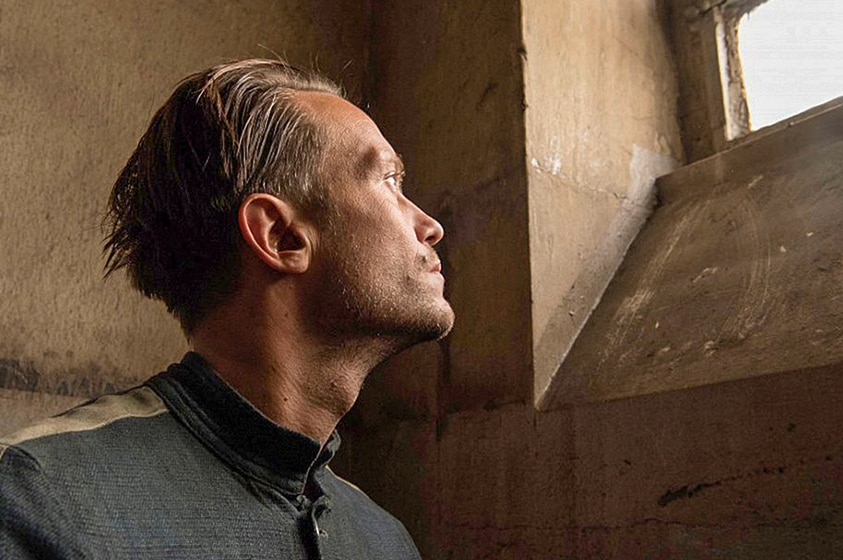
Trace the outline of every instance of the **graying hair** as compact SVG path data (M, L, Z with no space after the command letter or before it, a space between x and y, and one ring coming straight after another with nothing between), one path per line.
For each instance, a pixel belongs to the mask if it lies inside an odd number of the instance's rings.
M311 211L326 204L319 175L324 135L312 116L297 103L297 92L310 91L343 96L340 88L327 79L276 60L251 59L217 66L185 78L157 113L113 187L106 217L106 276L125 267L134 286L148 297L163 300L189 335L205 315L234 292L239 271L240 236L236 218L239 206L250 193L268 192Z
M212 68L206 83L199 93L199 102L205 97L217 109L230 135L228 149L223 154L223 164L229 172L232 183L244 196L256 192L270 192L304 205L316 202L314 198L321 198L316 187L322 143L321 132L296 101L296 91L315 91L342 96L342 91L333 83L318 75L304 72L284 64L286 72L278 73L279 62L270 60L247 60Z

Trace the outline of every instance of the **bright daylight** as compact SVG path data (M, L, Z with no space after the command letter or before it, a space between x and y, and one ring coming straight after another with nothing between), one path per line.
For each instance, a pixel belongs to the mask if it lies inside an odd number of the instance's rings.
M817 105L843 95L843 0L769 0L743 18L739 25L739 37L740 53L752 128L756 130Z

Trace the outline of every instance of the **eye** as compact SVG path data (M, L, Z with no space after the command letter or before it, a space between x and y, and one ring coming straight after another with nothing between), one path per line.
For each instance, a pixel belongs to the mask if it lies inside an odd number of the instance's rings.
M404 172L399 172L397 173L392 173L387 176L385 180L391 190L397 193L402 193L402 188L404 176Z

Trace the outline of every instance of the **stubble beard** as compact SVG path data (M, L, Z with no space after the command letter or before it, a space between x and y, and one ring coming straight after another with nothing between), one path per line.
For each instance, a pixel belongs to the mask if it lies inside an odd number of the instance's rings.
M364 270L362 265L334 255L332 260L335 264L325 275L325 284L317 298L315 313L321 333L339 341L347 340L372 341L384 358L417 344L442 338L450 332L454 321L454 314L448 302L428 283L423 280L429 257L417 257L417 268L401 273L400 263L378 263L377 270Z

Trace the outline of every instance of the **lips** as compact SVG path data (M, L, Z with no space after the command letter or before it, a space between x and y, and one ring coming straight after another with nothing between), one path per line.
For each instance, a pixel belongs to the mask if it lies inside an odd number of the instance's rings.
M438 256L434 251L429 253L421 256L422 268L432 273L441 273L442 269L441 261Z

